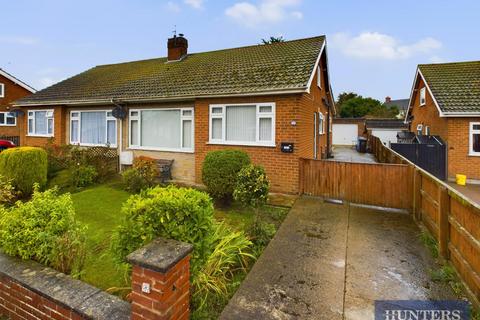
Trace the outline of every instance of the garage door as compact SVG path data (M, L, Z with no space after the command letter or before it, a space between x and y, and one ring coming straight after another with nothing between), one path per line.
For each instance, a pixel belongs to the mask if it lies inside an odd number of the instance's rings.
M396 143L397 141L397 132L402 130L393 129L395 130L374 130L376 129L372 130L372 135L377 137L385 144L386 142L387 146L390 142Z
M357 140L358 134L358 124L333 124L332 132L333 131L332 135L333 145L355 145Z

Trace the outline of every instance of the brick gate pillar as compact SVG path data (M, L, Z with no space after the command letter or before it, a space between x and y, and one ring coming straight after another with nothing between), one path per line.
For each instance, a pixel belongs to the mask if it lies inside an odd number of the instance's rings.
M192 245L174 240L159 238L129 255L126 259L133 265L132 276L132 292L131 296L132 302L132 320L159 319L188 319L190 312L189 308L190 288L190 254L193 249Z

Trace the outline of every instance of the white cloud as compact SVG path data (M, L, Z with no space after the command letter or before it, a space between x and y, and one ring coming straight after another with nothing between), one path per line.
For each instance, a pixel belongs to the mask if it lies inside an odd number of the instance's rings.
M176 13L180 12L181 11L180 6L176 3L172 1L168 1L166 5L166 8L170 11Z
M431 63L445 63L446 61L446 60L436 55L432 56L430 59Z
M37 38L25 36L0 36L0 43L16 44L23 45L34 45L38 43L39 41Z
M237 22L248 27L253 27L260 24L280 22L290 17L298 19L302 19L303 15L301 11L291 9L298 6L301 2L301 0L261 0L257 5L247 2L239 2L230 7L225 10L226 15Z
M190 6L196 9L200 9L203 8L203 0L184 0L185 3Z
M332 48L338 48L344 55L356 58L369 59L398 60L407 59L418 54L427 54L438 49L442 46L441 42L431 37L425 38L411 44L401 44L399 40L389 35L383 34L376 32L364 32L356 36L351 36L346 33L338 33L333 36L332 41Z

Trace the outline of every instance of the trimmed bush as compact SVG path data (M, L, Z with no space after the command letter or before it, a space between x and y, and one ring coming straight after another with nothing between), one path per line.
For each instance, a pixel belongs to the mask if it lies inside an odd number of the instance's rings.
M23 259L32 259L52 267L64 273L76 272L80 270L84 255L84 230L75 220L75 213L73 203L69 194L58 195L56 189L50 189L44 192L39 192L36 184L32 198L29 202L24 203L19 201L12 207L8 209L0 207L0 246L6 254L19 257Z
M239 171L236 186L234 192L234 196L235 200L242 202L244 205L251 206L256 208L265 204L268 198L269 188L269 182L267 178L266 173L263 167L250 164Z
M206 156L203 163L202 172L202 180L211 196L218 200L224 200L229 201L232 197L239 171L250 163L250 159L247 153L239 150L220 150L209 152Z
M159 187L143 190L140 194L131 196L123 206L122 211L126 218L124 222L116 231L112 240L112 250L119 261L123 261L127 255L158 237L170 238L194 244L194 252L192 256L192 270L198 270L208 256L210 249L207 241L208 235L213 232L213 205L209 196L202 192L192 189L170 186L165 188Z
M46 185L47 179L47 154L44 149L35 147L20 147L8 149L0 153L0 174L9 179L12 179L12 185L25 196L31 194L33 190L33 186L36 182L42 188Z
M74 167L71 174L72 184L77 187L85 187L93 184L98 176L96 168L94 166L86 165L80 165Z

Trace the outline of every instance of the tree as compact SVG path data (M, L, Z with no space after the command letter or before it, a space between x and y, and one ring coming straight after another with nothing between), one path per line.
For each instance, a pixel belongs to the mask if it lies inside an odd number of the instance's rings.
M276 43L285 42L285 40L282 35L278 37L270 36L270 38L268 39L263 39L262 37L262 44L266 45L267 44L271 44Z
M339 95L336 104L339 111L340 117L344 118L348 118L350 117L355 118L368 116L376 118L393 118L400 112L397 106L388 107L384 105L378 100L368 97L365 98L355 93L351 92L344 92Z

